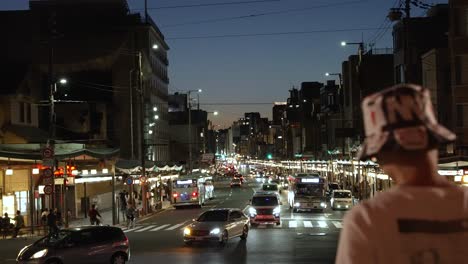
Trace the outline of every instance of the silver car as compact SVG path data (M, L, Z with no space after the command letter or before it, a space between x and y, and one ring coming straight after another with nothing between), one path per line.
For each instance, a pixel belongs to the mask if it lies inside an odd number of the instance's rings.
M40 264L83 263L107 263L118 264L127 262L130 258L130 247L128 239L120 228L108 226L85 226L81 227L63 229L53 235L45 236L34 243L22 249L19 253L17 259L17 263Z
M223 208L221 209L212 209L203 213L191 224L184 228L184 243L188 245L196 241L208 241L217 242L223 245L231 238L239 237L244 240L247 238L250 227L250 223L249 218L239 209Z

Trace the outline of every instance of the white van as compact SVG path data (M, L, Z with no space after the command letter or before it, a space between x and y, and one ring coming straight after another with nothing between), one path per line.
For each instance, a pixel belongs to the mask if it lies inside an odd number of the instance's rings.
M331 207L334 210L339 209L343 209L345 210L350 209L353 205L353 201L352 194L350 190L334 190L331 195L331 201L330 199Z

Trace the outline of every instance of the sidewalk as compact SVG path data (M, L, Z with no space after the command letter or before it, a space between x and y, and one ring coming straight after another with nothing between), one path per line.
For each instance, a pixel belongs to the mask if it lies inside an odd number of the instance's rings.
M99 211L99 212L101 216L100 221L101 219L101 224L106 225L112 225L112 211L111 209L107 209L105 210ZM90 221L89 216L86 218L83 217L75 219L69 221L69 227L75 227L87 225L90 225ZM140 217L137 218L137 222L145 219L155 214L165 210L171 207L172 206L169 201L163 201L162 205L162 209L154 210L150 213L144 216ZM117 210L116 213L116 217L117 225L126 225L126 219L124 214L119 210Z

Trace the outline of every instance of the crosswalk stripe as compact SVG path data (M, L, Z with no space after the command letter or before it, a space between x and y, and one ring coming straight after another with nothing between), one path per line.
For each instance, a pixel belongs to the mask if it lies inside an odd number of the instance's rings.
M328 228L328 226L325 221L318 221L319 227L324 228Z
M297 222L295 221L289 221L289 228L297 228Z
M313 226L311 221L303 221L304 227L308 228L312 228Z
M169 226L170 226L170 224L167 224L160 226L150 230L152 232L153 231L157 231L165 228Z
M143 226L139 226L139 227L132 228L130 229L124 230L124 233L131 232L129 231L134 231L139 229Z
M157 226L155 225L152 225L148 226L144 228L142 228L134 232L142 232L153 228Z
M337 228L342 228L342 223L341 222L333 221L332 220L332 224Z
M185 222L178 224L166 229L166 231L173 230L183 225Z

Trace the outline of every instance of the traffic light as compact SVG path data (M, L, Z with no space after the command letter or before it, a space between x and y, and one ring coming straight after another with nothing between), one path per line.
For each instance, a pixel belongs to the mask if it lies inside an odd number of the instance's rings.
M270 153L267 154L267 159L271 160L273 157L274 156Z

